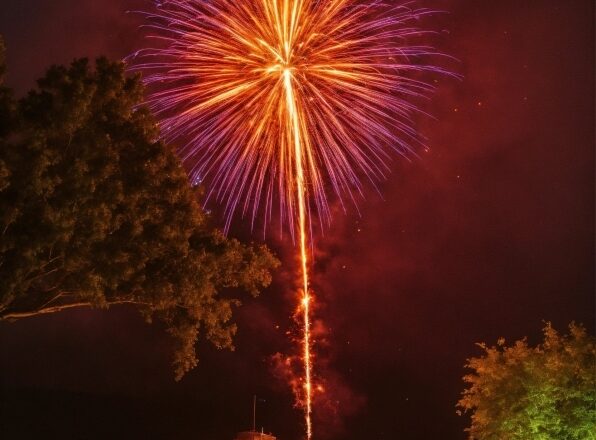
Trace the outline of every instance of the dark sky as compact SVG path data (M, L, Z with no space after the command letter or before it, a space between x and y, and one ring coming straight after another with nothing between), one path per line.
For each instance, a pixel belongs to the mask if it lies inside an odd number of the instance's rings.
M372 192L361 206L361 215L339 213L324 237L318 237L315 288L319 298L317 330L329 397L316 414L316 440L464 439L466 420L455 414L465 359L479 353L474 342L495 342L501 335L511 341L525 336L537 343L543 319L562 329L573 319L594 328L594 7L591 0L498 0L435 0L429 5L451 11L431 25L441 28L440 49L461 60L451 67L464 76L462 81L440 80L437 96L424 107L437 118L419 122L431 148L419 161L395 160L393 175L382 185L383 199ZM203 343L200 366L179 383L173 382L169 361L169 339L158 326L147 325L133 310L73 311L0 326L0 436L13 439L97 439L104 438L232 440L234 432L250 426L252 393L260 394L260 423L284 440L301 439L301 414L293 409L289 390L272 372L270 356L289 350L287 336L292 304L284 279L294 268L291 248L273 238L269 242L284 257L284 273L258 300L247 300L236 316L240 327L236 353L218 352ZM143 45L138 17L124 12L149 6L146 0L1 0L0 29L8 45L9 83L22 95L51 63L66 63L76 56L124 56Z

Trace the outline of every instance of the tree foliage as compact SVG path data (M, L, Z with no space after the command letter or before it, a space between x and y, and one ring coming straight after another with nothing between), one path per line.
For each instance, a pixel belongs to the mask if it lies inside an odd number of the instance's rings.
M499 340L497 346L488 347L484 344L478 344L484 352L482 356L469 359L466 366L473 371L463 378L467 385L457 406L465 412L471 411L471 426L468 430L470 439L483 440L581 440L596 439L596 370L595 341L582 326L570 324L568 335L560 335L548 322L544 329L544 341L536 347L530 347L525 339L516 342L511 346L506 346L503 339Z
M138 77L127 77L123 65L100 58L93 70L86 59L75 60L69 67L53 66L38 83L38 87L15 105L6 105L8 128L0 133L0 319L14 319L83 306L106 308L112 304L135 304L148 320L160 319L176 341L174 364L177 379L197 364L195 345L200 331L218 347L231 347L235 326L231 323L232 309L239 302L229 297L230 289L239 288L254 294L272 281L270 272L279 263L264 246L247 245L225 237L211 226L199 203L197 189L190 186L185 173L172 150L158 139L158 130L148 110L140 105L142 88Z

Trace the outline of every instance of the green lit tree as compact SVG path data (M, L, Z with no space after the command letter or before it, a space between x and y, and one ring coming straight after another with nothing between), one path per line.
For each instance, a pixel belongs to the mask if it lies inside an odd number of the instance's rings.
M484 344L478 344L484 352L482 356L468 359L466 367L473 372L465 376L464 380L468 386L458 404L460 415L465 412L471 412L471 426L467 429L470 440L583 440L596 439L596 370L595 341L582 326L570 324L568 335L560 335L548 322L544 329L544 341L536 347L530 347L525 338L508 347L502 338L496 346L489 347Z
M197 364L195 348L199 332L219 348L232 347L232 337L236 329L231 319L239 289L255 294L271 282L271 272L279 263L264 246L246 245L224 236L211 226L199 203L198 189L190 186L185 173L172 149L159 140L157 127L147 109L141 106L142 88L139 78L126 76L123 64L101 58L92 69L86 59L75 60L69 67L53 66L38 83L38 87L15 105L6 91L5 96L0 136L0 319L13 320L80 307L107 308L116 304L135 305L148 320L161 319L175 340L174 369L178 379Z

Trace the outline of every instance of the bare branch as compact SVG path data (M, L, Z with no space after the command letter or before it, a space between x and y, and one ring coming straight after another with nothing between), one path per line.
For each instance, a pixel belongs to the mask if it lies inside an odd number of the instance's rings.
M97 304L89 302L77 302L79 303L74 303L41 308L35 311L21 312L10 312L0 316L0 320L13 320L37 316L40 315L50 314L74 308L93 307L97 307ZM107 304L107 306L127 304L142 305L150 305L149 303L132 300L119 300Z

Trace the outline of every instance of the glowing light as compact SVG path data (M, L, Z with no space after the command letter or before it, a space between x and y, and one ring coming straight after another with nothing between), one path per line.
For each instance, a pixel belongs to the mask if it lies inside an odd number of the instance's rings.
M312 438L312 423L311 419L312 407L312 393L311 374L312 366L310 340L310 316L309 305L310 301L309 290L308 263L306 239L306 201L303 162L303 152L300 125L300 118L294 97L293 80L290 69L286 68L283 72L288 120L288 136L292 139L289 143L293 142L296 180L295 184L298 207L298 226L302 280L303 332L303 353L305 398L304 396L306 430L308 439Z
M442 71L423 60L434 53L430 48L408 42L425 33L415 28L415 21L431 11L411 8L379 0L169 0L158 4L157 13L147 13L156 38L156 47L135 53L133 69L144 71L144 79L151 92L148 103L160 119L162 134L169 141L181 141L180 154L190 173L191 181L204 181L208 187L207 200L214 199L224 205L227 230L235 211L250 217L253 225L256 218L271 219L273 215L279 215L281 225L287 225L299 247L301 277L299 295L301 318L305 424L308 438L312 436L312 392L323 388L313 385L311 315L312 294L309 284L309 231L314 218L322 225L330 221L329 195L335 193L343 205L362 191L364 179L372 183L384 178L389 169L386 164L392 151L402 155L412 154L418 139L411 120L417 108L410 102L433 88L419 78L420 71Z
M156 47L139 51L134 55L132 68L143 71L151 93L147 102L159 117L164 138L173 141L183 140L180 153L193 179L199 176L211 188L207 196L225 205L226 229L235 212L254 218L271 218L276 211L282 222L295 231L299 223L296 189L298 160L302 161L303 182L307 190L306 214L317 213L316 218L324 223L330 220L328 201L331 191L338 196L343 205L362 191L364 181L374 183L386 177L391 150L404 156L413 153L418 139L410 117L417 110L411 100L433 89L417 75L425 71L442 71L424 61L435 52L429 47L410 43L425 32L415 29L418 19L431 11L397 5L392 2L345 0L169 0L159 4L156 13L146 13L155 32ZM291 105L297 121L289 125L286 105ZM294 138L300 138L302 157L295 157ZM293 99L288 102L288 85ZM288 130L293 130L294 137L288 137Z

